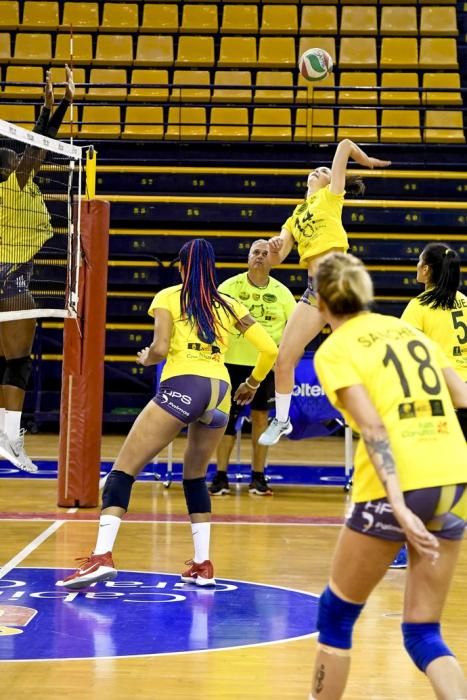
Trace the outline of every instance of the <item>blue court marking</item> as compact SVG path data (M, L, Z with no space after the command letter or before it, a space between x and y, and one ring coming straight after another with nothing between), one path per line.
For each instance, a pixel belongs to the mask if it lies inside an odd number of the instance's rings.
M267 469L267 475L272 484L278 483L329 486L344 486L348 480L345 474L345 466L329 465L291 465L271 464ZM57 462L52 460L35 461L39 468L38 472L32 475L18 469L7 462L0 460L0 478L57 479ZM165 481L167 477L167 463L162 461L153 465L147 465L137 478L146 481ZM251 476L251 467L246 464L229 466L229 478L232 483L249 483ZM182 477L182 462L174 462L170 480L180 482ZM101 476L105 476L110 470L113 462L101 462ZM217 466L211 464L208 469L208 482L212 479Z
M181 583L179 575L156 572L120 571L115 581L95 584L84 591L68 591L55 587L55 582L72 571L43 568L16 568L0 581L0 661L62 660L190 653L277 643L313 635L316 631L318 597L298 590L235 580L217 579L217 587L210 589Z

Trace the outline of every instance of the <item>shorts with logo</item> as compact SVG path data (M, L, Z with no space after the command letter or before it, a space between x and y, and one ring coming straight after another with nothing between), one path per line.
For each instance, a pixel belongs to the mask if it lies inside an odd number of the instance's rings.
M33 263L29 261L25 263L0 263L0 301L6 299L23 294L29 291L29 286L33 270Z
M188 425L194 422L201 422L209 427L216 428L224 427L228 423L231 396L229 383L223 380L216 379L194 375L178 375L165 380L160 383L157 393L153 400L156 404L172 415Z
M404 492L405 503L422 521L430 532L441 538L451 540L462 540L466 525L467 515L467 484L451 485L418 489ZM346 526L358 532L383 539L402 542L406 539L403 531L393 514L391 506L386 497L370 501L355 503L346 520Z
M252 410L267 411L275 407L275 386L274 373L272 369L261 383L253 398L249 406ZM232 396L234 396L236 391L239 386L251 373L253 366L247 366L225 363L230 376L232 391ZM236 435L235 427L239 416L244 407L232 401L229 418L226 430L226 435Z
M311 306L317 306L316 293L313 288L313 278L310 276L308 276L307 288L300 298L299 301L307 304Z

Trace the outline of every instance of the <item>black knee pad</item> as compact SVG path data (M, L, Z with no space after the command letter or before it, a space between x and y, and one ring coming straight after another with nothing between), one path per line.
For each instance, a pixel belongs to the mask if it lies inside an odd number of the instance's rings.
M127 511L131 494L132 486L135 480L134 477L120 470L112 470L107 478L102 495L102 509L113 507L120 507Z
M183 485L186 503L189 514L196 513L211 513L211 502L207 486L205 477L194 479L183 479Z
M32 360L30 356L26 356L24 357L6 360L6 367L3 373L2 383L3 385L14 386L26 392L32 368Z
M3 378L6 368L6 359L4 356L0 356L0 384L1 386L4 382L3 383Z

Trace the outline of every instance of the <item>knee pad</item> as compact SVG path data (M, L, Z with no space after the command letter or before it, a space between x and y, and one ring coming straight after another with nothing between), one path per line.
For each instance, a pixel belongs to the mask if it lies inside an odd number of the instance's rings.
M352 636L353 628L365 604L357 604L345 601L335 594L328 586L321 595L319 603L318 613L317 628L319 632L318 641L324 645L340 649L350 649L352 646Z
M32 368L32 360L30 356L23 357L6 360L6 366L3 374L2 385L14 386L25 391L27 390L29 380Z
M402 630L405 648L415 665L424 673L430 662L437 658L445 656L455 656L443 641L440 630L440 624L435 622L429 623L402 623Z
M236 425L240 411L241 407L233 402L231 408L225 432L225 435L232 436L236 436Z
M3 385L3 378L6 368L6 359L4 356L0 356L0 385Z
M127 511L131 494L132 486L135 480L134 477L120 470L112 470L108 476L104 488L102 498L102 509L113 507L120 507Z
M196 513L211 513L211 502L207 486L205 477L194 479L183 479L183 485L186 503L189 514Z

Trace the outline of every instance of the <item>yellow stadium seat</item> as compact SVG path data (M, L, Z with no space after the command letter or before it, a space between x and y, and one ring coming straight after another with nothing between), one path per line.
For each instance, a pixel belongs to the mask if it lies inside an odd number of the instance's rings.
M417 4L412 0L380 0L380 4L383 5L412 5Z
M135 3L128 4L128 3L105 2L104 6L101 26L99 31L108 32L134 32L138 30L139 23L138 20L138 5Z
M341 4L344 5L374 5L378 4L378 0L341 0Z
M97 38L96 53L95 52L94 64L98 65L117 66L131 65L133 62L133 41L131 35L124 35L99 34Z
M23 128L31 130L33 128L35 121L35 110L33 105L6 104L1 106L1 118L4 120L12 123Z
M451 5L455 4L455 0L420 0L420 4L425 5Z
M366 109L365 110L340 108L339 112L338 131L337 137L338 141L347 138L361 142L378 142L377 121L377 114L376 110Z
M311 6L304 6L302 9L300 31L300 35L337 35L337 11L335 6L315 5Z
M420 96L418 91L419 85L418 73L412 72L383 72L381 80L381 87L386 89L380 93L380 101L382 105L400 105L404 104L411 105L418 105L420 101ZM407 91L403 91L391 90L391 88L407 88Z
M337 55L336 50L336 42L334 37L324 36L310 36L306 37L301 37L299 43L298 58L308 49L318 47L323 49L328 52L333 60L334 64L336 64Z
M131 79L132 84L128 100L131 101L167 101L169 92L168 89L168 71L165 69L133 69ZM161 85L161 87L136 87L140 84L146 84Z
M206 124L206 109L203 107L177 107L169 107L168 123L165 138L169 140L205 140L207 131Z
M263 7L261 28L259 33L266 34L297 34L298 30L298 18L297 7L293 5L284 5L264 4Z
M0 63L8 63L11 58L11 38L9 33L0 33Z
M159 106L158 107L128 106L126 110L125 125L122 134L122 139L129 139L158 140L162 139L164 134L164 125L163 108Z
M92 42L92 34L75 34L73 37L73 65L90 65L93 59ZM59 34L56 39L56 43L55 54L52 63L62 65L70 61L70 36L67 34Z
M73 67L73 77L75 84L75 93L74 97L75 101L85 99L85 93L86 89L83 84L86 83L85 69L80 67ZM63 83L64 77L63 66L56 66L52 71L52 78L55 84L54 87L54 92L56 100L60 100L64 96L65 90L65 85L57 85L57 83ZM76 120L76 112L74 116Z
M368 88L377 86L377 74L374 72L341 72L340 77L340 88L348 87L351 88L364 87ZM374 105L378 104L378 95L376 91L365 90L361 91L354 89L347 91L342 89L339 93L339 104Z
M102 138L119 137L121 132L121 122L120 107L114 106L84 106L82 114L82 123L79 132L79 138Z
M221 32L227 34L249 34L258 32L258 9L256 5L225 5L223 9Z
M27 32L29 30L34 31L55 31L59 24L58 2L41 1L33 0L35 1L27 0L24 2L23 17L20 29Z
M292 5L300 4L300 0L267 0L265 1L269 3L267 4L272 4L274 3L283 5L287 4ZM264 0L263 0L263 5L264 3L265 5Z
M321 142L331 142L335 141L335 134L333 110L331 109L300 108L296 110L296 115L294 137L294 141Z
M126 85L127 79L126 70L122 69L113 69L101 68L103 69L93 68L90 73L90 77L89 81L92 85L88 90L87 99L92 100L126 100L128 92ZM104 87L105 83L121 83L122 87Z
M11 30L16 30L19 26L19 8L17 0L2 0L0 3L0 31Z
M98 2L65 2L62 23L60 28L64 30L69 30L71 26L74 31L97 31L99 25Z
M139 35L137 43L136 56L134 63L135 66L142 66L146 65L152 67L157 67L172 66L174 62L174 56L173 37L161 35Z
M295 67L296 63L295 48L295 41L293 37L261 37L259 41L258 58L258 67L271 68L278 68Z
M194 102L198 101L203 102L209 102L210 98L210 74L208 70L175 70L173 77L173 86L171 94L171 99L180 102ZM190 88L180 87L183 85L196 85L197 87ZM206 84L206 87L199 87Z
M302 0L302 4L307 5L316 5L323 6L323 0ZM339 4L339 0L328 0L325 5L337 5ZM362 4L364 3L359 3Z
M140 28L140 32L145 33L162 33L169 32L176 33L179 27L178 8L177 4L153 3L145 3L144 7L142 24Z
M256 89L254 95L254 102L278 103L283 102L292 103L294 99L293 84L293 76L291 71L258 71L256 79ZM258 89L261 85L265 89Z
M421 142L420 120L420 112L416 110L403 109L405 110L383 110L380 137L381 142L396 143L417 143Z
M421 36L458 36L456 7L453 5L444 7L425 7L421 8L420 33Z
M248 120L248 108L213 107L211 110L210 125L208 135L208 140L231 141L247 141L249 133Z
M253 37L222 37L220 44L220 52L217 67L230 67L234 68L241 67L254 67L257 63L257 58L256 39Z
M384 36L418 36L417 13L416 7L387 6L382 8L381 17L380 33Z
M214 56L214 38L211 36L207 37L201 36L180 36L179 38L177 55L175 63L176 66L203 67L208 67L213 66L215 61Z
M291 110L283 108L254 108L253 123L251 134L251 141L292 141Z
M246 2L248 2L248 4L257 4L261 1L259 0L228 0L230 4L231 3L241 3L242 5ZM199 1L205 1L203 0L196 0Z
M37 83L37 86L33 87L6 85L1 95L13 98L29 98L42 96L44 87L44 81L43 68L38 66L8 66L6 73L6 83L21 82Z
M251 85L251 71L225 71L219 70L215 72L214 83L215 87L213 91L212 102L250 102L252 94Z
M425 114L425 120L424 141L427 143L465 143L465 135L463 125L463 113L459 111L428 110Z
M431 38L423 37L420 41L420 52L419 67L431 69L458 69L457 44L456 39L452 38Z
M203 33L214 34L218 32L218 10L217 5L198 5L184 4L183 7L182 24L179 30L184 33L199 34Z
M298 80L298 87L303 88L296 91L296 102L301 103L325 104L329 103L334 104L336 99L336 92L332 89L335 85L335 76L333 72L321 80L316 82L312 82L305 80L299 73Z
M374 69L378 67L377 61L376 42L375 38L365 37L343 37L340 44L339 65L340 69Z
M382 41L381 51L380 68L403 69L418 69L418 47L416 38L398 38L384 37Z
M354 6L350 5L342 8L342 12L340 28L340 32L341 36L346 35L362 36L367 35L375 35L378 33L377 18L377 11L376 6Z
M424 104L437 105L457 105L462 106L463 103L460 91L461 86L460 73L449 73L443 72L441 73L424 73L423 78L423 87L422 100ZM429 91L429 88L456 90L454 91L439 92Z
M15 54L11 61L12 63L29 64L43 64L48 65L52 52L51 34L23 33L18 33L16 37Z

